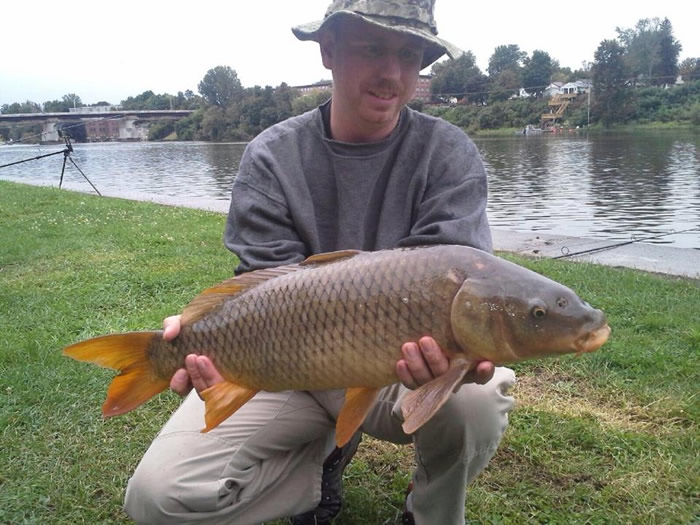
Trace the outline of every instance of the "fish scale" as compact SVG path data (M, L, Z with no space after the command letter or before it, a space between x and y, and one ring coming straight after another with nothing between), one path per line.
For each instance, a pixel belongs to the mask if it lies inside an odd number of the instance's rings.
M433 318L449 319L450 297L420 294L416 297L415 282L420 280L420 273L428 271L433 281L439 264L418 264L403 281L396 281L397 266L393 260L396 254L387 260L380 271L368 271L370 266L376 270L377 260L370 265L353 259L311 271L307 270L279 277L232 298L219 310L183 330L175 345L180 356L193 352L209 355L228 379L247 386L256 385L268 390L333 388L346 381L359 386L381 386L395 380L394 363L401 357L400 348L407 336L415 340L426 333L435 332ZM227 346L214 352L205 350L217 344L223 331ZM173 354L170 345L163 343L155 354ZM440 340L449 340L442 326L441 333L435 334ZM200 333L201 337L191 342L189 331ZM333 278L342 263L343 278ZM456 293L456 282L451 293ZM334 361L335 367L326 366ZM208 344L206 334L212 339Z
M540 356L593 351L603 344L611 332L603 313L584 302L568 288L524 268L484 252L464 246L442 245L368 252L349 251L315 255L300 264L255 271L223 282L201 293L183 311L181 332L174 341L163 341L162 332L139 332L100 337L66 347L66 355L121 370L110 386L103 410L105 417L125 413L167 387L172 376L191 353L209 356L225 380L204 390L206 431L215 427L259 391L308 390L347 388L348 393L337 423L336 444L341 445L356 431L373 403L379 388L397 382L396 368L403 343L431 336L449 359L448 371L405 396L402 406L405 432L412 433L443 405L467 372L483 359L502 364Z

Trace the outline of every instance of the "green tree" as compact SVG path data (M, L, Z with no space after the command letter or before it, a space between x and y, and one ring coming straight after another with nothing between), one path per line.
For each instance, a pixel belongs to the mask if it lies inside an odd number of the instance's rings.
M146 104L149 99L154 96L153 91L148 90L136 96L130 96L126 99L122 100L120 104L124 110L141 110L145 109Z
M168 136L175 131L175 122L171 120L164 120L153 123L150 127L148 131L148 141L156 141L164 139Z
M492 92L489 98L490 101L499 101L508 99L513 95L517 95L521 84L520 74L516 71L508 69L498 74L492 84Z
M7 114L15 114L36 113L40 113L41 109L40 105L34 102L27 100L26 102L20 103L16 102L11 104L3 104L0 108L0 113Z
M671 23L666 17L663 21L658 18L640 19L634 27L626 29L616 28L619 39L625 50L625 61L631 75L641 83L663 84L669 82L667 76L675 76L678 70L678 56L682 47L673 35Z
M203 79L198 85L198 91L209 104L225 107L232 103L239 101L243 93L243 88L235 70L227 66L217 66L208 70Z
M492 102L505 100L514 94L517 94L521 84L521 75L523 64L527 57L527 53L520 50L519 46L514 44L497 46L489 60L489 64L487 69L491 83L489 99Z
M468 51L457 59L449 62L436 63L432 68L433 78L431 82L431 93L445 97L452 96L472 102L483 102L487 99L488 79L477 66L475 57L471 51Z
M566 83L572 80L573 74L572 70L568 67L563 68L559 67L554 70L550 78L551 82L559 82Z
M279 122L293 116L292 104L293 100L299 96L298 91L292 88L283 82L274 90L273 98L274 100L276 111L276 120Z
M497 46L489 60L487 71L490 77L495 78L505 71L511 71L519 73L527 56L526 52L520 50L519 46L514 44Z
M263 130L273 124L277 122L277 112L275 107L274 90L270 85L263 88L259 86L255 86L245 90L243 99L240 104L240 122L239 130L250 136L255 136Z
M555 65L548 53L540 50L534 50L531 58L526 58L522 73L522 79L523 87L530 93L540 96L549 84Z
M292 101L292 111L294 115L299 115L313 109L326 102L331 96L331 91L318 89L319 90L300 96Z
M590 81L592 78L592 68L593 62L583 61L581 68L573 71L569 81L573 81L585 79Z
M627 73L624 61L624 49L617 40L603 40L597 49L594 56L594 64L592 68L593 76L593 111L605 127L609 127L612 123L624 120L627 113L626 106L628 99L628 88L626 82Z
M74 93L70 93L62 96L62 100L67 106L69 108L73 108L82 107L83 103L80 97Z
M689 111L689 118L692 124L698 126L700 126L700 102L696 102L691 108Z
M226 135L228 124L227 120L225 117L225 110L221 107L217 105L213 105L205 111L201 124L201 131L206 139L214 141L219 141L224 139Z
M175 124L175 130L177 134L178 140L195 140L200 138L200 126L203 120L204 114L204 110L200 109L190 115L182 119L178 120Z
M59 100L47 101L43 103L43 112L68 112L72 108L82 107L83 103L80 97L77 95L71 93L65 95ZM96 106L105 105L111 105L107 102L101 102L92 105Z
M671 23L668 18L664 18L659 27L658 61L653 73L657 84L674 84L679 71L678 60L682 45L674 38Z
M70 106L63 100L55 100L51 101L47 101L43 103L43 111L48 113L67 112Z
M166 93L164 94L155 94L152 90L148 90L134 97L129 97L125 100L121 101L120 106L125 110L167 110L171 108L171 101L174 97Z
M687 82L689 81L700 80L700 58L692 58L688 57L682 61L679 67L679 72L681 75L683 80Z

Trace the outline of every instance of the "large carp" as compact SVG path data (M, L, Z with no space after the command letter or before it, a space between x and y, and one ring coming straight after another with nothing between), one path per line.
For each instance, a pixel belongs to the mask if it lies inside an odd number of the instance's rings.
M402 344L431 335L451 360L448 372L407 395L403 402L404 430L412 434L441 407L467 372L483 359L502 364L543 356L596 350L607 340L610 331L603 313L587 304L568 288L527 269L476 249L451 244L370 252L346 251L315 255L300 263L256 271L226 280L197 296L182 312L180 335L171 343L163 340L161 331L137 332L102 336L66 347L65 355L122 371L111 383L103 409L104 417L127 413L167 387L175 371L183 366L186 355L193 353L209 356L226 380L202 392L207 431L218 425L259 391L346 389L346 399L336 425L336 442L342 446L361 425L380 388L398 381L395 370Z

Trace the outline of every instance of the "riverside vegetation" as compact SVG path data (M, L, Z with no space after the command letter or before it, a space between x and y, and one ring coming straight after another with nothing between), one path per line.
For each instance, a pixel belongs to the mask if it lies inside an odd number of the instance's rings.
M174 394L162 394L134 412L107 420L100 419L100 406L113 373L75 362L61 355L61 348L73 342L104 333L157 328L164 317L180 310L198 291L231 275L236 262L220 241L225 217L215 213L100 197L0 181L0 431L3 452L0 456L0 523L129 523L120 508L127 479L153 437L180 401ZM700 293L700 281L572 262L507 257L576 289L584 298L606 312L613 331L609 342L596 354L516 365L519 380L512 393L518 402L505 438L488 468L469 489L466 515L471 523L688 523L697 519L700 467L697 463L699 406L697 402ZM346 507L337 524L396 523L413 463L411 447L385 444L366 437L345 475Z
M579 69L564 68L547 52L535 49L530 56L515 44L497 46L489 60L486 75L477 65L475 55L468 50L460 59L435 63L431 71L431 104L416 100L410 105L429 114L442 117L473 134L511 133L530 124L539 126L541 115L549 111L547 98L542 94L551 82L589 81L593 86L590 104L587 96L578 96L566 113L561 125L571 128L591 125L595 128L624 124L647 125L654 123L666 126L700 126L700 57L689 57L679 62L681 43L674 37L671 23L667 18L640 19L633 28L616 28L617 38L603 40L595 51L593 62L584 62ZM321 90L305 95L283 82L278 87L258 86L244 88L235 70L228 66L216 66L208 71L198 85L198 95L189 89L176 95L143 92L120 102L123 110L192 109L195 113L178 121L154 122L149 131L149 140L247 141L271 125L315 107L326 100L331 93ZM65 111L83 103L78 95L72 93L63 96L61 100L4 104L0 109L1 113L23 113ZM41 125L0 126L0 139L18 141L41 133ZM85 139L85 127L78 126L71 132L77 142ZM685 84L674 85L679 76ZM93 105L110 105L105 100ZM526 96L519 96L522 88Z

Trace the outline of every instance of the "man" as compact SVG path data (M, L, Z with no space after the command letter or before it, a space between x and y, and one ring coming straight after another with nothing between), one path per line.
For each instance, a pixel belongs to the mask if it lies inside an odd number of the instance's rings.
M420 70L444 54L455 57L461 52L436 36L432 0L335 0L322 21L292 29L299 39L319 41L323 65L333 72L333 99L319 108L269 128L248 145L235 181L224 244L241 258L237 273L299 261L313 254L341 249L375 250L400 246L443 243L464 244L490 251L491 241L486 214L486 177L476 148L460 129L404 107L413 95ZM342 472L358 445L359 434L342 449L333 449L333 429L344 395L343 391L260 393L208 434L200 434L204 406L197 393L222 379L208 358L191 355L172 379L171 388L182 395L194 388L146 453L129 484L124 509L139 523L256 523L291 515L293 524L328 523L340 510ZM447 524L464 523L465 486L487 465L504 433L513 401L504 394L515 378L511 370L481 362L459 391L413 437L402 433L401 395L447 371L448 360L432 338L404 343L396 370L398 383L384 389L360 430L382 440L415 444L417 465L403 518L404 523ZM166 339L180 331L177 317L166 320Z

